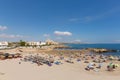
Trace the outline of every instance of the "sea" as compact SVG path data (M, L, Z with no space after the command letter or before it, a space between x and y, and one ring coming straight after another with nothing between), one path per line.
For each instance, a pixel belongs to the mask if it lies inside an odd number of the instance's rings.
M117 52L108 52L103 54L106 55L111 55L116 56L120 56L120 44L64 44L70 47L70 49L79 49L92 48L103 48L108 49L117 50Z

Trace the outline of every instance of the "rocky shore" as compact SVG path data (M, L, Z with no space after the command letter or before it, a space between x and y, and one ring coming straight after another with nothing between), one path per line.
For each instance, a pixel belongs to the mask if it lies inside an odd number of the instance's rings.
M96 53L100 53L111 52L117 52L118 50L109 49L101 48L88 48L85 50L88 50Z

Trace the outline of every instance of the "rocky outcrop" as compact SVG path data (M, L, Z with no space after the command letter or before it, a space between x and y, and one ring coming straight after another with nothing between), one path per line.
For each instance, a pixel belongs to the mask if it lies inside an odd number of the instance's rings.
M108 49L102 48L87 48L87 50L97 53L101 53L110 52L117 52L117 50Z

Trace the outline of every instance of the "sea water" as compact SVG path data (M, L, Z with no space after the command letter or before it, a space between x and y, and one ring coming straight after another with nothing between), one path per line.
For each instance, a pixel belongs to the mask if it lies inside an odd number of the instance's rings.
M120 56L120 44L65 44L71 48L69 49L79 49L92 48L104 48L108 49L117 50L119 52L108 52L103 54L107 55Z

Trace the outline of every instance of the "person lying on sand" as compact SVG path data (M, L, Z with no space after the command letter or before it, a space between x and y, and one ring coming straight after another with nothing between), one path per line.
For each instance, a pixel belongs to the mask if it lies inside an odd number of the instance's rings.
M95 64L93 63L89 63L85 69L86 70L88 70L89 71L94 69Z
M74 63L71 58L67 59L66 58L65 62L70 63Z
M99 63L97 68L96 66L96 68L101 69L101 68L103 65L103 63Z

